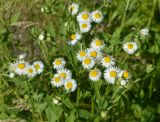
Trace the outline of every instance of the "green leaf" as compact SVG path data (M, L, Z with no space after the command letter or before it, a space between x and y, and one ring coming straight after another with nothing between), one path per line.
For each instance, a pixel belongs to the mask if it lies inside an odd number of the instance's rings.
M155 67L156 66L154 66L151 64L147 64L146 71L148 73L152 72Z
M83 118L87 119L91 117L90 111L89 113L87 110L79 110L79 115L82 119Z
M75 122L76 116L75 117L75 112L72 111L69 117L68 116L65 122Z
M72 110L75 109L74 106L69 99L70 98L66 98L63 102L63 104L67 105L65 106Z
M17 22L20 15L20 12L15 13L12 17L10 21L12 25L13 24Z
M45 111L47 118L49 122L56 122L54 121L59 120L63 111L63 109L58 106L56 106L47 98L45 99L48 105L47 109Z
M111 44L115 45L119 43L120 39L121 28L119 28L121 27L117 28L115 32L113 34L111 40L110 39Z

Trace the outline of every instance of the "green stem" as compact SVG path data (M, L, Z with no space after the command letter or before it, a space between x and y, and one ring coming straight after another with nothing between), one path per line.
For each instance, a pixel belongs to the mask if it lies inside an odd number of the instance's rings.
M34 104L31 98L30 97L30 93L29 95L30 91L30 86L32 85L29 84L29 80L26 80L27 88L28 92L27 90L28 93L27 93L29 97L29 101L31 105L32 109L33 119L35 122L36 118L35 120L35 115Z
M126 60L128 56L128 55L127 53L124 59L121 64L122 66L123 64Z
M122 29L125 19L126 21L127 11L129 6L130 0L127 0L127 2L124 14L122 20L121 25L121 29Z
M148 29L150 27L152 20L154 16L154 12L156 7L156 2L157 4L156 0L153 0L153 6L151 11L151 15L148 17L150 17L147 25Z
M91 104L91 115L93 118L94 114L94 96L92 96L91 101L92 99Z
M93 83L94 87L94 89L97 99L101 99L101 97L98 86L98 83Z
M80 89L78 87L77 91L76 104L76 105L78 111L79 104L79 99L80 93ZM78 113L77 111L76 117L77 116L78 119Z
M43 55L46 63L48 64L47 57L45 53L45 49L43 48L47 48L43 46L45 46L44 43L40 43L40 41L38 41L40 47Z

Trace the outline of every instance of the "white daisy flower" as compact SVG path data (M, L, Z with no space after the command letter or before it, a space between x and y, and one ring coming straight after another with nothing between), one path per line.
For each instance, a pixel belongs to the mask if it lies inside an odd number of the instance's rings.
M16 61L15 68L16 66L15 72L20 75L21 75L25 74L26 68L27 68L29 64L26 62L22 60L21 60L17 62Z
M12 71L9 75L10 78L13 78L15 75Z
M119 73L119 69L116 67L110 67L104 71L104 79L109 83L114 84L116 78L118 77Z
M127 52L129 54L133 54L138 48L137 43L135 42L129 42L123 45L123 50Z
M54 70L55 69L60 69L64 68L64 67L66 63L64 59L62 58L56 58L53 63Z
M81 23L82 22L91 22L91 17L89 12L85 11L82 12L77 15L77 21Z
M77 84L75 80L74 79L70 79L66 81L65 80L64 86L67 91L75 92L74 91L76 90Z
M18 56L20 60L24 59L26 57L26 53L22 53L24 54L21 54Z
M70 36L69 44L71 45L75 45L78 41L79 40L81 39L81 35L77 33L73 34Z
M130 73L126 70L122 70L120 73L120 76L118 77L121 77L125 79L129 79L131 77Z
M79 61L82 61L86 55L87 54L85 50L80 50L77 54L76 56Z
M61 69L57 71L60 77L65 80L70 79L72 78L72 74L70 70L66 69Z
M104 42L101 40L96 38L94 39L93 39L91 43L91 47L96 49L99 50L100 50L104 48Z
M61 87L64 83L64 81L59 74L55 74L51 81L51 84L57 87Z
M90 70L89 74L89 78L93 81L98 81L100 79L101 75L101 71L99 69L95 68L96 69Z
M91 28L91 24L88 22L81 22L80 24L79 22L80 29L82 33L89 32Z
M129 81L127 80L121 80L120 83L122 86L127 85L125 84Z
M102 22L103 18L103 13L102 15L101 11L97 10L95 11L93 11L91 15L92 20L96 23L98 23Z
M95 60L92 58L87 56L83 59L82 64L82 66L87 69L89 69L93 68L95 64Z
M100 51L93 48L89 48L88 50L87 48L87 54L88 56L97 60L101 60L102 56L102 53Z
M102 66L103 66L107 68L111 66L115 65L115 59L111 56L106 56L102 58L101 61Z
M26 69L25 74L30 78L34 77L37 73L36 72L34 66L28 65Z
M36 74L41 74L42 73L44 68L44 64L40 61L35 61L33 64L34 67L36 72L38 73Z
M77 14L79 10L79 8L78 4L74 3L73 4L69 6L69 12L73 15Z
M148 28L144 28L140 30L140 34L143 36L147 36L149 32L149 29Z

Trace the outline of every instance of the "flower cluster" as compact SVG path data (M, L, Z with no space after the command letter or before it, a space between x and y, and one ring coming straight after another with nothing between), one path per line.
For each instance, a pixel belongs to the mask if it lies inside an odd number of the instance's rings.
M90 70L89 73L89 77L91 81L96 81L100 80L100 79L102 75L100 68L97 67L104 67L105 69L103 75L104 75L104 79L109 83L114 84L114 83L116 80L120 80L120 84L124 86L130 77L130 75L128 71L126 70L122 70L116 66L115 65L115 58L113 56L107 55L102 52L102 50L105 44L104 45L104 41L97 38L95 38L95 40L94 38L90 44L90 48L88 48L84 50L80 50L77 54L77 58L82 64L83 68Z
M71 91L72 92L76 90L77 84L75 80L73 79L72 78L72 72L68 69L65 68L66 61L62 58L58 58L54 60L53 64L53 68L57 70L57 72L52 79L51 82L53 86L58 87L64 86L67 91Z
M103 15L101 11L97 10L94 11L90 13L91 12L85 11L79 12L79 8L78 4L74 3L73 4L69 6L69 12L73 15L79 14L77 16L77 20L79 24L79 26L81 33L89 32L91 28L91 22L99 23L102 22L103 18ZM74 33L70 35L69 44L71 45L75 45L78 41L79 40L81 39L81 35L78 33Z
M26 75L27 77L31 78L37 75L37 74L41 74L42 73L44 68L44 64L40 61L36 61L31 64L30 64L26 61L24 59L26 55L27 54L21 54L20 56L19 54L19 59L15 61L16 62L10 64L9 69L11 73L10 72L10 77L14 77L14 74L22 75Z

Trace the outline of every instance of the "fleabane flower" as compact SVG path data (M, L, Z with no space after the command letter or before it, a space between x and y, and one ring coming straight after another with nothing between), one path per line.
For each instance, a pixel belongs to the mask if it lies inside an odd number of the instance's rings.
M122 77L124 79L128 79L132 76L131 75L127 70L122 70L120 73L120 77Z
M149 29L148 28L144 28L140 30L140 34L143 36L147 36L149 32Z
M85 11L82 12L77 15L77 21L81 23L82 22L91 22L91 17L89 12Z
M64 59L62 58L56 58L53 63L54 70L55 69L60 69L64 68L64 67L66 63Z
M39 36L38 38L41 42L42 41L45 39L45 35L43 31Z
M42 73L44 68L44 64L40 61L35 61L33 64L34 67L36 72L38 73L36 74L41 74Z
M95 60L92 58L88 56L86 56L82 61L82 65L84 68L89 69L93 68L95 64Z
M120 83L120 85L125 86L127 84L128 80L121 80Z
M111 56L107 55L109 56L104 56L101 60L102 67L103 66L107 68L111 66L115 65L115 59Z
M67 91L75 92L74 91L76 90L77 84L75 80L73 79L69 79L65 81L64 86Z
M93 81L98 81L100 79L101 75L101 71L99 69L95 68L95 69L90 70L89 74L89 78Z
M21 54L18 56L20 60L24 59L26 57L26 53L22 53L24 54Z
M73 15L77 14L79 10L79 8L78 4L74 3L72 3L69 7L69 12Z
M80 50L77 54L76 56L79 61L82 61L86 55L86 53L87 55L86 50Z
M57 71L60 77L65 80L70 79L72 78L72 74L70 70L66 69L61 69Z
M114 84L116 78L118 78L119 72L119 68L115 67L110 67L104 71L104 79L109 83Z
M73 34L70 36L70 39L68 43L71 45L75 45L78 41L79 40L81 39L81 35L77 33Z
M104 48L104 44L103 40L101 40L97 38L96 38L92 40L91 44L91 48L96 48L94 49L100 50Z
M87 55L91 57L92 58L96 59L97 60L101 60L102 56L102 53L98 50L97 50L94 48L88 48L87 51Z
M13 78L15 75L12 71L9 75L10 78Z
M28 65L26 69L25 73L27 76L27 77L31 78L35 76L37 74L35 70L34 66Z
M88 22L81 22L79 23L80 29L80 30L82 33L89 32L91 28L91 24Z
M51 81L51 84L56 87L60 87L64 84L64 80L63 79L59 74L55 74Z
M135 42L127 42L129 43L125 43L123 46L123 50L129 54L133 54L138 48L137 43Z
M10 73L11 72L15 72L15 71L17 68L17 62L13 62L15 63L10 63L9 68Z
M103 15L101 11L97 10L93 11L91 15L92 21L96 22L94 23L98 23L102 22L103 18Z
M15 63L15 71L18 75L22 75L25 74L26 69L28 66L29 65L28 62L26 62L22 60L18 61Z

